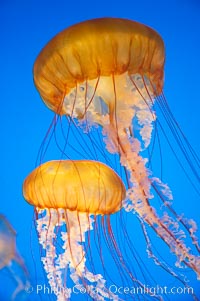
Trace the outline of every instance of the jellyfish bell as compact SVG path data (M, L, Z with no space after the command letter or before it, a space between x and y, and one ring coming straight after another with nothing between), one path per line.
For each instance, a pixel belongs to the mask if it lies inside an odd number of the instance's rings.
M108 81L107 87L110 91L109 77L125 74L124 76L136 74L143 76L147 76L154 86L157 94L161 94L163 83L164 47L162 39L155 31L148 27L136 22L123 19L107 18L102 18L83 22L70 27L60 33L46 45L39 55L34 65L34 81L46 105L59 114L66 113L64 107L63 100L78 84L104 77L104 87ZM111 108L114 105L113 100L108 93L107 105Z
M120 210L125 193L125 188L119 176L111 169L104 164L98 162L83 160L77 161L63 160L46 162L31 172L25 180L23 186L23 193L26 201L35 207L36 215L37 228L39 235L39 241L45 251L42 259L52 291L56 294L58 300L69 300L73 292L71 288L67 287L66 278L67 269L69 269L71 279L77 287L82 283L91 297L96 300L104 300L104 298L117 300L117 297L106 289L104 277L100 274L96 274L88 270L86 266L87 244L89 244L89 239L86 240L86 235L88 231L92 230L97 216L101 215L103 220L103 218ZM59 244L56 238L60 236Z
M75 161L65 160L50 161L36 168L24 181L23 190L25 199L32 205L40 209L49 208L61 208L73 211L88 213L105 215L114 213L120 209L122 205L122 201L125 197L125 189L124 185L117 174L107 166L99 162L84 160Z

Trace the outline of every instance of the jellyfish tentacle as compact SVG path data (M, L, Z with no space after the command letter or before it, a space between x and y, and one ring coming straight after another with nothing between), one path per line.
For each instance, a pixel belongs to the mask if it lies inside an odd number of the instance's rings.
M68 259L69 265L71 272L71 277L75 284L78 285L82 282L87 292L90 296L96 300L104 300L104 298L115 300L118 300L118 296L109 292L105 285L106 282L101 274L94 274L86 269L86 254L82 243L86 242L85 241L85 236L88 231L93 229L93 224L94 220L89 213L78 213L78 217L76 212L74 213L67 210L67 215L69 227L71 232L71 236L68 236L68 246L64 247L66 254L66 256L70 256L70 259ZM67 253L70 248L70 255Z
M101 125L103 129L104 141L105 141L107 150L111 153L116 153L120 155L120 163L128 171L130 184L132 188L128 191L129 196L132 200L134 209L154 230L167 244L176 255L179 261L181 261L191 268L200 276L200 259L196 256L191 254L190 251L183 242L181 231L179 236L169 228L176 224L166 213L163 217L159 217L155 210L150 204L149 199L154 198L150 188L155 187L151 173L146 167L147 159L143 158L140 154L142 150L147 148L150 142L153 127L152 125L156 118L153 109L155 95L151 83L143 75L137 74L131 76L126 73L119 75L112 75L109 77L101 77L97 84L96 80L87 80L88 89L95 89L96 94L93 100L87 108L87 113L85 116L86 121L92 124L96 123ZM80 111L84 112L85 108L83 99L78 98L72 118L78 118L76 108ZM68 114L71 110L71 105L66 94L63 110ZM105 114L99 116L99 108L102 101L107 107ZM164 188L164 183L163 188L158 191L158 195L167 197L168 191L163 192ZM136 129L134 126L134 121L136 124ZM82 123L83 119L78 122ZM139 130L139 138L138 135L138 128Z
M200 258L191 254L189 249L184 245L182 238L182 232L180 232L177 238L177 233L170 229L170 225L178 226L178 224L169 217L167 213L161 218L159 218L155 210L150 205L148 199L153 198L150 191L152 183L149 177L149 172L145 166L146 162L139 154L139 149L134 150L129 138L124 131L122 131L124 125L121 122L119 114L116 114L115 127L111 122L112 131L107 131L108 138L117 137L112 140L113 144L118 144L118 149L121 159L121 164L127 168L130 173L130 179L133 186L129 196L133 203L134 210L150 225L152 226L155 231L168 245L172 251L172 252L176 254L180 262L182 261L196 272L199 279L200 275ZM115 88L115 83L114 85L114 98L119 97ZM147 93L151 104L152 102L152 98L150 92ZM118 102L115 100L116 106L115 111L118 111L117 104ZM143 85L146 91L147 87ZM167 196L167 192L163 194ZM114 77L112 82L115 82Z
M11 301L17 300L16 299L17 295L21 292L25 291L25 289L26 289L30 286L30 282L27 280L26 280L25 284L22 280L13 270L11 266L11 264L7 266L8 270L10 271L13 278L16 282L17 283L17 287L16 288L13 292L11 296Z
M147 230L144 223L142 219L141 220L141 225L144 235L146 241L147 247L148 256L153 259L156 264L161 266L163 269L174 277L178 279L184 286L185 287L189 289L190 287L188 284L188 280L186 276L187 275L181 275L181 277L174 272L173 268L169 266L169 265L164 262L159 260L159 259L154 253L152 249L151 242L147 232ZM197 301L199 300L195 293L193 292L192 291L192 296L193 300Z
M93 219L88 214L80 213L77 219L77 213L70 212L69 210L58 209L59 215L59 221L58 218L58 214L52 209L50 210L51 214L51 219L49 224L49 214L48 210L40 219L41 209L36 209L38 213L37 228L39 235L39 241L46 253L41 259L43 263L51 289L56 295L58 301L70 300L71 296L73 292L71 288L66 286L66 283L63 282L63 274L68 266L70 271L70 276L74 283L77 287L83 285L89 295L96 300L106 300L104 299L119 300L118 296L110 292L105 285L106 282L101 274L94 274L86 269L86 256L82 242L85 242L85 235L88 230L92 228ZM67 233L61 230L61 238L63 242L62 248L63 252L59 254L56 253L56 246L54 241L55 237L55 227L61 226L65 223L68 227ZM80 223L81 225L81 233L79 227Z
M151 183L148 177L148 173L145 170L145 166L143 163L144 161L137 154L133 154L132 158L127 156L129 155L121 154L122 161L126 158L125 166L130 172L131 176L131 180L134 186L134 187L129 190L128 195L129 199L132 201L133 209L138 213L140 217L144 219L154 230L168 245L172 251L172 252L176 254L177 258L191 268L196 272L198 277L200 277L200 259L194 255L190 254L189 250L183 242L182 237L181 231L176 238L177 233L169 229L171 225L178 226L178 224L171 219L167 213L161 218L159 218L155 210L149 203L148 199L152 197L150 193L150 187ZM144 173L142 178L141 176L141 169ZM136 170L139 170L139 176L136 171ZM137 164L140 166L139 168ZM176 235L175 237L174 232Z
M161 218L159 218L155 210L149 203L148 199L153 197L150 192L151 183L148 172L145 166L145 161L136 153L131 151L131 145L132 144L128 143L128 137L125 144L125 139L123 136L123 142L120 143L121 157L121 164L125 166L130 172L130 177L133 187L129 190L128 195L132 202L133 208L154 230L168 245L172 251L177 256L178 260L183 262L197 273L197 277L200 277L200 259L194 255L191 254L190 251L183 242L182 237L181 231L177 237L177 233L170 230L170 226L178 227L178 224L171 219L167 213ZM126 145L126 151L123 149L123 145ZM129 144L129 153L127 150ZM174 232L176 235L175 237Z
M58 301L63 301L70 298L71 294L71 289L66 287L62 280L62 276L59 268L64 269L66 264L59 260L59 264L54 262L57 262L58 258L56 254L55 249L56 248L54 243L55 239L55 233L54 231L57 224L58 226L58 219L55 210L45 210L38 208L34 208L37 212L38 218L36 221L39 240L39 242L45 252L44 256L41 257L41 261L43 262L44 269L47 275L47 278L52 291L56 294ZM62 222L60 218L59 226L62 226ZM64 287L66 288L64 290L60 289ZM50 217L50 211L51 213L51 220Z
M178 221L180 221L181 225L184 227L192 241L192 242L196 249L199 254L200 252L200 248L199 243L197 235L196 237L197 227L196 222L192 219L185 218L183 215L178 215L173 208L169 202L165 200L164 195L166 198L166 194L161 195L161 194L158 187L157 186L158 181L161 183L159 179L158 179L157 178L152 178L152 184L151 184L156 193L160 196L159 197L163 203L163 204L173 215L177 220ZM156 183L155 180L155 179L156 179Z
M109 239L106 234L105 236L109 245L113 245L114 249L115 249L118 256L118 259L121 264L123 268L127 273L130 277L134 284L138 285L138 289L140 289L144 292L143 293L148 295L152 298L155 298L156 300L163 301L163 299L161 295L153 294L145 288L145 285L140 281L134 277L134 276L129 269L129 268L125 263L124 259L121 252L116 243L116 240L111 226L110 219L111 218L107 217L107 227L108 225Z
M181 148L185 146L180 144L183 138L187 146L195 160L199 161L197 155L190 145L181 129L170 110L163 92L162 92L161 96L157 96L158 100L157 102L165 118L169 124L170 129L175 131L175 137L179 137L179 131L181 136L180 142L177 138L177 142ZM166 191L162 194L160 193L158 188L156 187L155 182L159 182L161 185L165 185L157 178L152 179L151 185L164 203L164 204L176 218L178 220L180 220L180 222L189 234L193 244L194 244L198 252L200 253L200 249L198 239L195 234L197 227L195 221L191 220L184 219L177 215L177 214L168 202L163 201L163 196L167 196ZM151 107L154 103L154 99L152 95L149 90L149 88L152 90L154 95L157 95L156 89L151 81L149 79L149 85L148 87L143 75L142 80L147 94L150 101L150 105L131 76L130 75L130 80L133 84L138 93L148 107L153 116L153 112ZM198 190L187 174L186 171L174 151L173 152L174 154L189 181L194 188L197 192L199 194ZM165 133L163 132L171 149L173 150L170 142ZM162 126L157 118L156 121L162 129L164 131ZM162 106L162 100L166 104ZM188 153L183 152L186 157ZM171 125L170 127L170 123L172 123ZM188 163L190 164L190 160Z

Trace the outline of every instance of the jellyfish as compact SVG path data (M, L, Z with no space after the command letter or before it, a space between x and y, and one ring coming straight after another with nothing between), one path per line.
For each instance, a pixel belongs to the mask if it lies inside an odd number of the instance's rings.
M66 288L63 280L62 269L64 274L67 266L69 266L71 277L75 284L79 285L80 278L87 283L87 290L96 300L100 300L106 294L104 280L100 274L95 275L86 269L86 263L84 245L87 231L92 230L94 221L92 215L102 215L114 213L120 209L122 200L125 195L125 189L120 179L114 172L104 165L97 162L88 161L49 161L35 169L25 180L23 187L24 196L26 200L36 208L37 216L37 228L39 235L39 240L46 252L45 256L42 259L51 287L57 296L58 300L65 300L70 298L72 291ZM62 230L60 234L63 241L62 249L64 251L57 255L57 250L54 242L59 228ZM98 288L98 293L95 292L94 282ZM65 290L59 290L58 288L65 288Z
M101 274L96 274L89 270L86 263L86 256L90 251L90 234L86 234L95 229L98 233L97 224L98 216L101 216L101 226L105 227L104 231L109 230L110 235L108 239L112 240L110 221L109 216L120 210L122 205L122 201L125 197L126 190L119 176L109 167L97 161L79 160L74 161L70 160L57 160L49 161L39 166L28 175L23 184L23 194L27 202L35 207L37 228L39 237L39 241L45 253L41 257L51 289L55 294L58 301L65 300L70 300L73 295L73 290L69 283L69 275L77 290L83 290L82 285L86 291L85 292L95 300L118 300L118 297L106 288L106 281Z
M53 38L41 51L34 64L34 82L46 106L56 113L52 125L54 132L58 118L68 118L68 127L65 133L66 142L61 155L68 154L67 150L70 127L74 123L89 135L90 131L97 128L101 129L107 151L112 154L118 154L121 165L125 172L127 182L126 197L122 204L123 209L129 213L135 213L140 220L147 244L147 251L157 264L161 264L157 256L153 253L146 227L150 227L166 244L176 257L176 267L187 267L194 271L199 279L200 275L200 250L196 234L197 228L195 221L188 219L177 214L171 205L173 195L168 185L151 172L151 150L149 157L147 154L152 143L153 129L157 132L158 127L162 130L162 125L157 118L155 107L158 106L163 115L191 168L195 176L199 180L198 174L195 170L195 164L191 163L193 159L199 164L195 153L182 132L169 108L162 91L163 87L165 52L163 40L157 32L147 26L130 20L115 18L102 18L86 21L72 26L64 30ZM157 196L162 203L161 210L154 207L153 200ZM170 140L163 132L174 154L181 165L180 160L173 150Z
M26 178L23 185L23 192L25 200L30 204L34 206L36 215L36 224L39 240L43 251L41 258L48 280L52 292L55 294L58 301L71 300L79 294L83 294L81 300L89 296L94 300L122 300L119 292L112 292L112 285L108 285L107 281L109 277L104 266L104 260L107 255L103 250L102 245L106 243L112 251L113 260L119 270L119 278L123 281L129 277L132 285L132 291L137 292L151 298L158 300L163 300L162 297L154 293L150 292L143 282L134 275L132 270L128 266L122 253L116 237L114 233L112 222L110 216L120 212L122 206L122 202L126 195L126 189L120 177L109 167L101 162L86 160L53 160L42 164L31 172ZM103 273L97 273L94 261L94 256L99 259L103 268ZM91 231L94 233L96 247L93 251ZM124 270L124 278L123 275L122 269Z
M25 289L29 287L30 283L29 282L29 276L28 271L24 263L23 259L17 251L16 248L16 233L15 231L4 215L0 214L0 270L7 269L11 277L16 283L14 291L11 296L9 300L16 300L20 294L20 300L24 299L28 294L24 293ZM22 295L23 292L23 297Z

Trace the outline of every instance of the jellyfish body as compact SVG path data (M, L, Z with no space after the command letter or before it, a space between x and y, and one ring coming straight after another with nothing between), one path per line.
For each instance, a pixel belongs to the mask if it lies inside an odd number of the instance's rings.
M169 201L173 200L169 187L157 178L152 176L151 171L147 168L148 158L142 157L141 152L149 147L152 132L156 117L154 106L157 97L162 93L163 83L163 70L165 58L163 41L155 31L139 23L123 19L103 18L84 22L73 26L63 31L50 41L40 53L34 65L34 80L37 88L45 104L57 114L69 116L72 120L78 120L80 125L86 123L92 126L101 125L107 150L111 153L116 153L120 155L120 162L127 172L128 178L128 184L127 197L123 204L124 209L129 212L136 212L141 220L151 226L156 233L168 245L170 249L177 257L176 266L185 265L194 270L199 278L200 274L200 261L199 256L195 255L186 244L185 237L190 236L199 253L199 246L195 235L196 227L195 222L182 220L175 213L173 218L169 212ZM154 197L155 191L163 202L166 210L159 215L149 202ZM180 228L180 224L184 225L185 231ZM156 262L156 257L149 251Z
M8 270L11 276L17 284L14 291L11 296L11 300L16 300L17 297L20 293L21 299L22 297L21 293L29 286L29 275L23 260L19 253L17 252L16 247L16 233L15 231L4 215L0 214L0 269L4 269L4 268ZM27 296L26 292L24 296L23 294L23 301L26 294L26 296ZM15 266L16 264L17 268Z
M67 286L67 271L70 270L70 277L78 289L79 285L84 285L87 294L95 300L102 300L107 299L117 300L117 296L107 290L104 278L101 274L96 274L86 268L86 255L90 238L86 238L87 233L93 229L93 225L98 215L107 216L119 210L122 205L122 201L125 196L125 188L122 182L115 172L104 164L93 161L76 161L62 160L60 161L50 161L43 164L37 168L25 179L23 187L24 198L32 205L35 206L37 218L37 228L39 235L39 241L45 252L42 259L49 283L58 300L67 300L71 298L72 292L72 288ZM59 244L57 239L60 236Z
M16 233L15 231L3 215L0 215L0 231L1 229L0 236L0 269L4 268L5 266L9 265L9 264L14 257L15 259L16 247Z

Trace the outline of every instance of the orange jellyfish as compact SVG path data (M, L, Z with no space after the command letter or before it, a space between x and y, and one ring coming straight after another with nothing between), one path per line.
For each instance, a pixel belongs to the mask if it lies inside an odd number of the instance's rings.
M195 233L197 228L195 222L177 215L171 206L172 194L169 187L158 178L153 176L150 167L150 163L145 155L151 142L153 128L162 127L157 118L154 106L159 106L188 161L188 151L195 155L177 124L172 114L167 106L166 101L162 93L165 56L164 43L158 33L146 26L130 20L111 18L103 18L86 21L70 27L60 33L47 44L37 58L34 67L34 82L45 104L56 113L53 125L54 130L56 126L57 116L66 116L69 121L64 148L66 150L68 142L68 136L71 124L75 123L89 133L90 129L101 127L107 149L110 153L119 155L121 166L125 169L128 180L128 187L125 200L122 205L127 212L136 212L141 222L146 239L149 254L159 264L158 258L151 251L151 243L144 225L149 225L162 240L166 243L177 258L176 266L182 267L186 266L196 272L198 278L200 278L200 266L199 247ZM163 203L162 211L158 210L151 204L156 194ZM194 165L190 166L194 171ZM191 243L187 246L189 239Z
M0 214L0 270L4 269L4 268L8 270L11 277L16 283L14 291L11 296L9 296L10 300L14 300L23 294L23 301L26 294L25 291L29 286L29 276L26 267L22 258L16 249L16 232L5 217L4 215ZM6 283L1 283L2 287L6 288Z
M104 277L100 274L95 274L87 269L86 264L86 257L90 238L86 238L87 232L96 227L96 220L98 215L102 215L102 219L107 216L108 227L110 226L109 219L110 215L120 210L125 194L125 188L120 178L112 169L101 163L93 161L78 161L63 160L59 161L50 161L43 164L30 173L23 183L23 194L28 203L35 207L37 228L39 235L39 241L45 252L42 260L47 277L52 290L56 295L58 301L70 299L71 295L79 290L79 286L83 283L86 293L91 296L94 300L104 300L105 297L117 301L117 297L106 289ZM70 276L75 285L75 288L67 287L67 271L70 271Z

